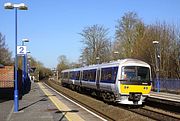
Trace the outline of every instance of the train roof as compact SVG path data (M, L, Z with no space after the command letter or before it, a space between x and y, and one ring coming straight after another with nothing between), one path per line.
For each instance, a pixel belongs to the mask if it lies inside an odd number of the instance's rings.
M121 66L122 65L128 65L126 64L130 65L134 65L143 66L149 67L151 66L147 63L143 61L136 59L125 59L121 60L117 60L120 61Z
M122 65L123 66L129 66L133 65L131 66L136 65L141 66L150 67L150 65L143 61L137 59L133 59L127 58L129 59L123 59L115 61L112 61L108 63L104 63L100 64L91 65L83 67L71 69L63 70L62 72L77 71L91 69L96 69L100 67L109 67Z
M91 67L106 66L112 66L125 65L130 64L134 65L137 64L143 66L148 66L149 68L149 64L146 63L146 62L136 59L132 59L128 58L130 59L123 59L115 61L110 61L109 63L105 63L93 65L85 66L89 68Z

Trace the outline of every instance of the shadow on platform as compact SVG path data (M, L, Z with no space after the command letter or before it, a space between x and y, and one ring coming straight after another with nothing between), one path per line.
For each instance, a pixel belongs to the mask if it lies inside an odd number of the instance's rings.
M10 100L13 100L14 96L14 89L12 88L0 88L0 103Z
M63 120L65 116L68 112L75 113L79 112L79 110L71 110L67 111L57 111L54 113L63 113L62 117L58 120L61 121Z
M37 103L41 101L47 101L47 99L45 98L43 98L30 104L18 110L21 111Z

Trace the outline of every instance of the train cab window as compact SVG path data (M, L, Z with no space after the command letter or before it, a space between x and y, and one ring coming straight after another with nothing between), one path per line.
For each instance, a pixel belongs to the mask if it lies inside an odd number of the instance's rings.
M127 67L122 67L121 78L122 80L137 81L146 81L150 80L150 72L149 68L145 67L135 66L125 66Z
M141 78L141 80L145 81L150 80L150 72L149 68L145 67L137 67L137 73L138 71L137 76Z

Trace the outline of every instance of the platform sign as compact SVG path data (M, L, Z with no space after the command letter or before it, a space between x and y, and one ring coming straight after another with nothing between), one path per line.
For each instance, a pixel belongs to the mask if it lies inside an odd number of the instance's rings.
M26 46L17 46L17 55L25 55L27 53L26 48Z

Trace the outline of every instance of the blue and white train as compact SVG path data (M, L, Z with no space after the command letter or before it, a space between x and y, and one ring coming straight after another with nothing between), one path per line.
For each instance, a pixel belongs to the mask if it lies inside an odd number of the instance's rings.
M74 89L76 89L80 91L83 89L84 90L88 90L92 92L95 92L96 95L101 97L106 101L111 101L122 104L135 105L141 105L147 97L149 95L151 88L151 69L150 65L142 61L135 59L123 59L121 60L120 60L108 63L94 65L90 65L90 66L72 69L63 70L62 73L62 79L61 81L62 85L67 85Z

